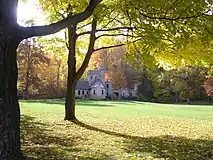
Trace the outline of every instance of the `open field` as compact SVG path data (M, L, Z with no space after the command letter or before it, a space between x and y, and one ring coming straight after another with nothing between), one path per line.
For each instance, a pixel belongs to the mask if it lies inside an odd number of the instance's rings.
M63 121L64 113L64 100L41 100L39 101L21 101L21 111L22 115L21 122L21 136L24 154L30 158L42 160L65 160L80 159L84 160L91 159L133 160L142 159L155 159L208 160L213 159L213 106L209 105L176 105L164 104L146 103L134 101L77 101L77 116L79 121L74 123Z

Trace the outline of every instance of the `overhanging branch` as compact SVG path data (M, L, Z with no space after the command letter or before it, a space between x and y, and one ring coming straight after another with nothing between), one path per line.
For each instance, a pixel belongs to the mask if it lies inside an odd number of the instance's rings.
M78 29L76 30L81 29L93 23L91 22L88 23L83 25L77 28Z
M134 27L114 27L116 28L102 29L96 30L96 32L101 32L114 31L119 30L117 31L121 30L125 30L124 29L128 30L132 30L136 28ZM78 37L83 35L90 34L91 34L91 31L88 31L84 32L80 33L79 32Z
M126 44L124 43L122 43L120 44L108 46L103 47L95 49L94 52L105 49L109 49L123 46ZM138 41L142 39L140 38L138 39L137 39L131 42L127 42L129 43L133 43Z
M106 27L115 20L115 19L119 14L120 13L116 14L117 15L108 22L108 23L101 27L101 29L105 28Z
M118 36L129 37L136 38L140 36L136 36L127 34L117 33L119 34L103 34L99 36L98 35L96 39L98 39L102 37L114 37Z
M18 28L21 33L22 37L21 38L23 39L35 36L43 36L55 33L69 26L82 21L86 19L90 16L92 15L93 11L95 8L102 0L90 0L90 2L88 6L85 10L84 12L71 16L69 16L66 18L58 22L50 24L50 25L39 26L27 27L23 27L19 26L19 28Z

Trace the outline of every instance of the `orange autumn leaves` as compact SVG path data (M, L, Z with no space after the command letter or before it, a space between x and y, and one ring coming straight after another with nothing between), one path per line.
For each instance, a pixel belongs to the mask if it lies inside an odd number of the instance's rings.
M207 79L204 84L204 88L208 96L213 96L213 77L211 77Z

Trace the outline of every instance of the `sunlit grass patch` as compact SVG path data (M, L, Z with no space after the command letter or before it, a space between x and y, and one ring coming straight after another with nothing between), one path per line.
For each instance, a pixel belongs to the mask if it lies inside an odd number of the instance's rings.
M42 101L25 101L21 102L22 120L21 119L22 140L23 150L26 156L36 159L49 160L49 159L56 160L89 159L108 159L117 160L128 159L132 160L143 159L199 159L207 160L213 159L213 107L197 106L168 105L147 103L132 101L128 102L106 101L78 101L77 110L77 115L78 119L75 123L71 122L63 121L64 111L64 102L57 100L46 100Z

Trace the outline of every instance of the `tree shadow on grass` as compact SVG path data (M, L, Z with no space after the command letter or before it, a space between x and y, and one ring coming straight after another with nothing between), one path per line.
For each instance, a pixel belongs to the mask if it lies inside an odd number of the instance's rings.
M99 101L87 100L78 100L76 101L77 105L88 107L86 106L97 107L115 107L114 105L110 104L99 103ZM65 100L63 99L59 100L61 99L49 99L45 100L46 99L42 100L25 100L21 102L28 103L40 103L53 105L51 104L63 105L64 107L65 103Z
M40 100L23 100L20 102L29 103L38 103L51 104L55 104L64 105L65 104L65 100L63 99L42 99Z
M118 107L119 105L126 106L131 106L136 104L147 105L149 105L146 103L137 101L121 100L118 101L114 100L109 100L111 101L105 100L81 100L77 99L76 102L76 104L84 107L90 106L93 107ZM42 99L40 100L22 100L22 102L27 103L40 103L54 105L54 104L61 105L65 105L65 100L63 99Z
M52 129L50 129L51 127L44 123L37 122L34 117L27 116L22 114L21 119L21 134L22 150L23 150L27 160L70 160L75 159L88 160L105 159L109 159L111 158L107 155L101 153L97 153L94 157L86 155L79 154L80 152L83 148L76 147L76 142L84 140L86 140L76 134L76 136L68 137L60 137L59 135L55 135L51 133Z
M190 139L185 137L180 137L169 135L165 135L153 137L147 137L133 136L125 134L115 132L101 129L84 123L78 120L77 119L74 123L89 130L100 132L110 135L124 138L124 143L125 147L124 150L128 153L136 153L140 154L147 153L151 155L155 158L171 159L188 160L212 160L213 158L213 140L194 139Z

